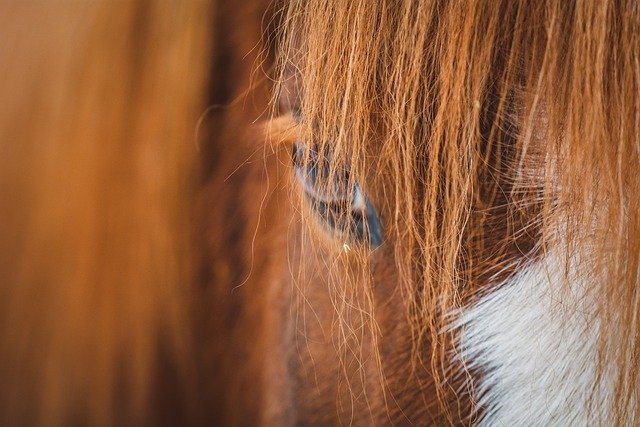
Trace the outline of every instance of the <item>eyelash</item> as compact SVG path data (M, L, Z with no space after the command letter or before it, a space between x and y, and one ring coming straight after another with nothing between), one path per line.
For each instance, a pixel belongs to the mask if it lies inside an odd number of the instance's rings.
M297 142L293 144L292 159L295 175L303 190L306 198L319 219L332 231L358 243L364 243L375 249L382 244L382 229L378 213L373 205L357 183L349 184L349 174L348 169L336 172L331 176L327 160L321 168L317 151L310 149L303 143ZM328 179L332 179L333 183L327 183Z

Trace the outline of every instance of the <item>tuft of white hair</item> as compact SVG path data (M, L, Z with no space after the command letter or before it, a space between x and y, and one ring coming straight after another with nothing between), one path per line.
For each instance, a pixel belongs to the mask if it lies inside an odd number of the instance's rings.
M600 323L597 314L597 283L575 263L567 263L555 254L549 252L542 260L531 263L510 279L459 313L453 327L459 328L458 359L476 378L472 385L473 396L481 410L480 426L563 426L612 425L611 403L617 372L612 365L598 371Z

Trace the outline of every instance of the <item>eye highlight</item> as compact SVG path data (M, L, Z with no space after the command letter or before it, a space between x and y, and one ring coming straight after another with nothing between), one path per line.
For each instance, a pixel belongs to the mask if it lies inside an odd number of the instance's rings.
M375 248L382 244L382 229L378 213L373 205L357 183L350 183L348 168L330 171L328 158L321 162L317 151L309 148L303 143L297 142L293 144L292 158L295 175L303 189L305 196L311 207L322 223L333 232L359 243L363 243Z

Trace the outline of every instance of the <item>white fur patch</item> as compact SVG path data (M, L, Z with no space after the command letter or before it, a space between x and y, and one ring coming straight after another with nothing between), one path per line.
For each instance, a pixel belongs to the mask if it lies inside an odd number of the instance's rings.
M473 384L474 396L484 413L478 424L485 426L564 426L611 425L610 404L616 370L609 367L597 378L597 366L599 327L593 293L595 283L575 268L570 268L566 277L564 265L551 253L545 260L528 266L512 279L464 310L454 326L460 328L459 353L466 367L480 373Z

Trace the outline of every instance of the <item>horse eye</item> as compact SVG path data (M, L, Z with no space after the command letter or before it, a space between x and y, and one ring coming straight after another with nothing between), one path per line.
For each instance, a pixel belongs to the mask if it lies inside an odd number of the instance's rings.
M303 189L305 197L320 220L332 231L360 243L366 243L374 249L382 244L382 229L378 213L373 205L357 183L350 184L348 168L330 174L328 161L320 162L320 157L316 151L310 149L304 144L298 142L293 144L292 160L296 177Z

